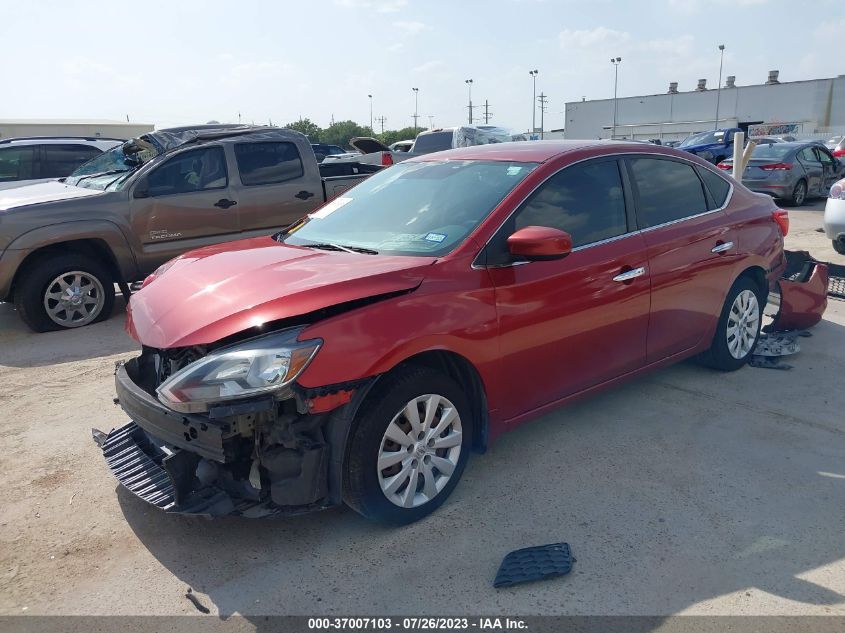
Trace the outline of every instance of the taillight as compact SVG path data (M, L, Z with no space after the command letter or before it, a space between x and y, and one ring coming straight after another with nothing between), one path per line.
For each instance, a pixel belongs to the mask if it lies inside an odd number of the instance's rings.
M774 220L779 226L784 237L788 234L789 228L789 221L788 212L782 209L778 209L772 212L772 216Z
M732 170L732 164L727 163L723 162L719 162L716 166L718 168L724 170Z
M761 170L770 171L791 170L793 165L790 163L773 163L775 164L770 164L758 166Z
M837 149L832 152L832 153L834 157L845 157L845 149Z
M394 164L392 156L390 152L382 152L381 161L381 166L389 166Z

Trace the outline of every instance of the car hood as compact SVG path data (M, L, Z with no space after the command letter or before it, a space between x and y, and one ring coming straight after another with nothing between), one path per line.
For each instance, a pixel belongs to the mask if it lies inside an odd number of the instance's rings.
M341 304L386 294L413 290L422 282L426 269L436 258L373 255L319 250L282 244L270 237L262 237L208 247L187 253L172 261L166 269L132 297L128 308L127 329L130 335L144 345L161 349L208 344L280 319L300 316Z
M101 195L105 192L98 189L90 189L68 185L58 181L50 181L0 190L0 212L9 210L19 207L57 201Z

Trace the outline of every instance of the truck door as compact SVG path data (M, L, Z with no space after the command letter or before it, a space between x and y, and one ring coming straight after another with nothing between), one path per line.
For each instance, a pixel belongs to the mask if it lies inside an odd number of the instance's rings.
M156 167L136 183L130 195L130 215L134 234L138 237L142 249L139 265L143 272L149 272L165 261L186 251L205 245L236 239L239 235L238 209L229 188L229 172L223 147L219 145L211 145L177 153Z
M237 199L242 233L255 235L270 234L291 224L323 203L322 183L313 155L303 157L295 143L288 141L244 141L232 145L238 175L230 184Z

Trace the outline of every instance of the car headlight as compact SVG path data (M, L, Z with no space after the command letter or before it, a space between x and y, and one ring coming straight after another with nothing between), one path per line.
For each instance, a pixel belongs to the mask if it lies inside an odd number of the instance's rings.
M833 199L840 199L845 200L845 178L835 183L831 188L829 193L829 197Z
M318 339L300 342L295 339L303 328L298 328L261 337L217 350L179 370L160 385L157 390L159 400L169 408L182 412L195 412L207 410L210 404L259 395L276 393L294 381L314 357L322 342Z

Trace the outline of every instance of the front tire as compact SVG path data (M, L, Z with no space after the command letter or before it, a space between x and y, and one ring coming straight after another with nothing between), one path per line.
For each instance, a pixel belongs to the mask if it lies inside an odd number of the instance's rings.
M115 297L113 276L108 268L95 259L84 255L70 254L52 254L39 259L24 270L17 281L14 296L15 306L22 320L34 331L41 332L80 327L103 320L111 314Z
M835 251L841 255L845 255L845 238L840 237L839 239L832 240L832 245Z
M727 295L710 348L701 355L700 359L706 366L723 371L734 371L744 366L750 359L759 338L761 328L763 300L759 286L749 277L741 277L734 284Z
M414 522L436 510L446 499L458 483L466 464L471 447L472 429L471 409L462 389L452 379L430 368L407 366L385 376L368 396L357 416L349 445L344 476L343 495L345 503L364 516L375 521L398 525Z

